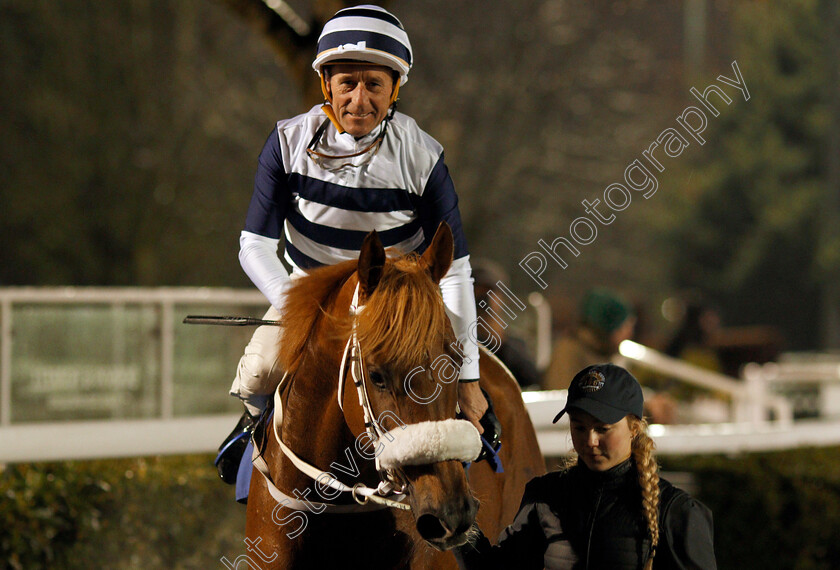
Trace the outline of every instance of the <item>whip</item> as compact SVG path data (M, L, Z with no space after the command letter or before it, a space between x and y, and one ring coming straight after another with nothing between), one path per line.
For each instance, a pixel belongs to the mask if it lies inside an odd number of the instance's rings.
M233 316L215 316L189 315L184 318L183 323L188 324L220 325L225 326L260 326L264 325L277 326L282 326L282 322L275 320L265 320L251 317Z

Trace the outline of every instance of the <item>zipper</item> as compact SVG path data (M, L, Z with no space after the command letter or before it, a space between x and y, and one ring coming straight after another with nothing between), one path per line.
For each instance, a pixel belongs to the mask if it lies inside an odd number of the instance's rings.
M601 499L603 495L603 486L599 490L598 496L595 505L592 515L587 543L586 556L586 570L590 569L590 557L592 536L594 530L595 522L600 504Z

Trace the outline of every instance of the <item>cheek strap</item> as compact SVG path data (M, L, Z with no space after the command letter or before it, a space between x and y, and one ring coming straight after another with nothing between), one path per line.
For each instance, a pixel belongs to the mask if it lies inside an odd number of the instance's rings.
M394 104L397 100L398 95L400 86L401 84L401 79L398 77L396 80L391 98L389 104L389 106Z
M323 71L319 75L321 88L325 102L321 108L323 111L340 134L345 132L343 128L338 121L332 108L331 103L331 99L328 93L325 78Z

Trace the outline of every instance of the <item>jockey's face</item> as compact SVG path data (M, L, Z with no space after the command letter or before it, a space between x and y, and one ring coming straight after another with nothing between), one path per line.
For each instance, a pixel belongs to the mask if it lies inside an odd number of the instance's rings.
M394 86L394 80L391 72L387 67L365 64L335 64L325 71L328 75L326 86L336 118L345 131L356 137L364 136L371 132L386 116Z

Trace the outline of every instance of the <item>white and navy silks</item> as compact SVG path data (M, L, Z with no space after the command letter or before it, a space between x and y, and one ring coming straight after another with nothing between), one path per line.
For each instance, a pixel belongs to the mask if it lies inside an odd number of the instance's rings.
M292 278L313 268L357 258L364 238L370 231L376 229L383 244L404 253L425 251L441 220L447 222L454 235L454 262L440 283L443 300L466 357L461 370L461 380L478 379L478 346L468 338L468 328L476 321L476 313L469 257L454 186L443 158L443 146L419 128L414 120L399 112L359 140L348 133L339 133L330 123L315 150L330 156L351 155L367 148L386 127L387 132L379 148L352 158L311 158L306 149L327 117L318 105L303 115L278 122L260 154L253 195L241 235L239 258L245 272L272 305L265 318L278 319ZM262 407L278 382L274 368L277 328L260 326L242 358L231 392L244 400L252 413ZM291 278L277 255L282 236L284 240L285 258L293 269Z

